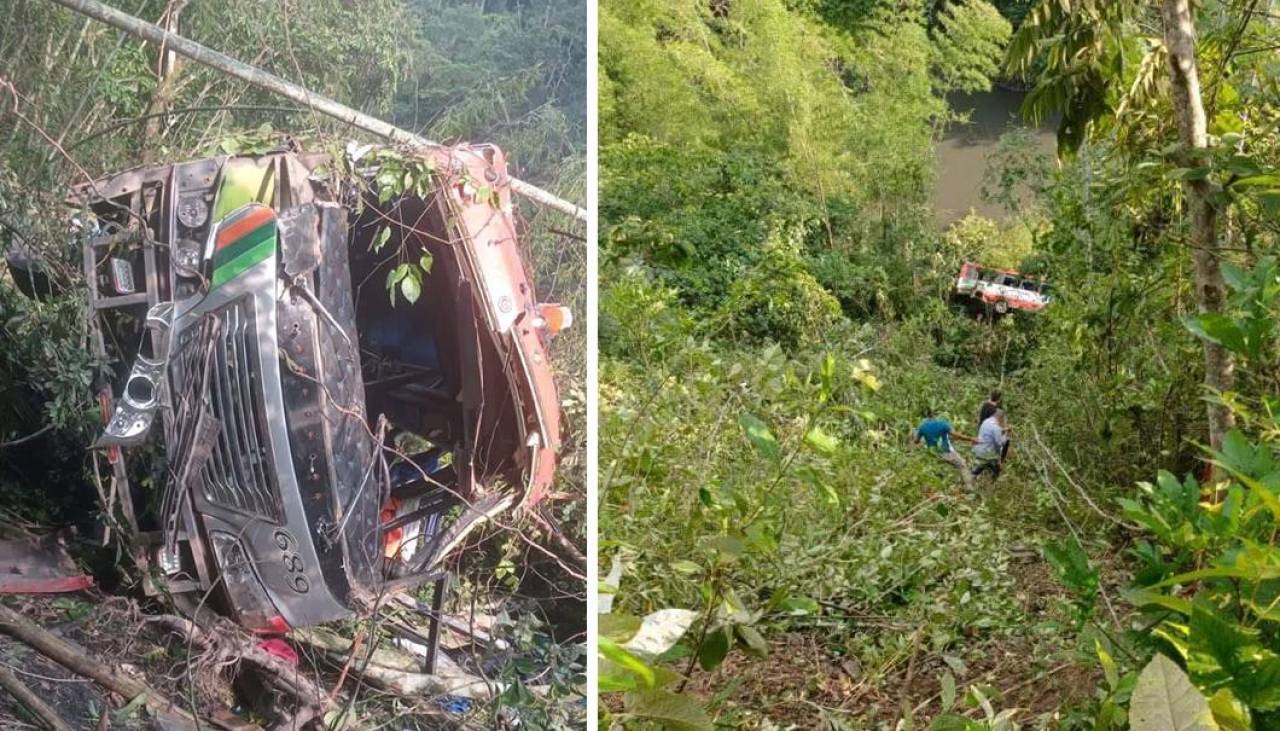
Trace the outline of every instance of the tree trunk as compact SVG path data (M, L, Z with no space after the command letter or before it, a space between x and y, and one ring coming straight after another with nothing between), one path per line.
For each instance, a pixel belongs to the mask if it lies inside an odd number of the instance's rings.
M1181 142L1188 148L1191 166L1206 164L1204 151L1207 146L1207 125L1196 61L1195 27L1188 0L1162 0L1165 43L1168 51L1171 83ZM1211 182L1205 179L1185 181L1187 209L1191 219L1190 239L1196 300L1200 313L1221 313L1226 297L1219 250L1217 210L1210 200ZM1213 392L1224 392L1232 389L1234 364L1231 352L1220 345L1204 339L1205 385ZM1211 402L1207 408L1210 445L1220 450L1224 434L1234 427L1234 415L1227 407Z
M157 70L158 81L146 111L145 115L154 115L167 111L171 100L176 91L176 81L179 70L177 54L161 43L159 50L159 56ZM143 131L142 146L142 161L144 165L153 163L160 144L160 138L165 120L163 116L154 116L146 121ZM170 2L163 13L159 25L171 34L179 33L179 17L188 0L177 0Z

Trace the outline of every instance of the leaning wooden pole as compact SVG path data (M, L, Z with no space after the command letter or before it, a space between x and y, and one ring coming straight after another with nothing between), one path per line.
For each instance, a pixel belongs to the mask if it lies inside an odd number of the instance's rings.
M51 0L58 4L90 17L256 86L292 100L356 128L393 141L410 145L435 146L439 144L366 114L262 70L244 63L170 31L93 0ZM510 184L512 191L538 204L561 211L582 221L586 220L585 209L526 182L512 178Z

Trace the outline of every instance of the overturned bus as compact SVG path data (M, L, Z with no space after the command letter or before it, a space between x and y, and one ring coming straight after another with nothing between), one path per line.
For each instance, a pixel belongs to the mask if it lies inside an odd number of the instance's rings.
M245 627L268 632L343 618L390 590L435 581L438 602L446 559L479 524L540 502L551 484L560 442L560 408L547 351L549 337L570 319L564 307L539 303L518 248L504 157L492 146L437 147L405 151L349 146L341 159L289 150L138 168L81 186L72 195L93 316L92 345L112 367L96 385L105 425L96 446L124 522L141 537L152 588L199 603L208 597ZM391 297L408 263L418 266L415 296ZM406 161L427 176L387 179L387 161Z

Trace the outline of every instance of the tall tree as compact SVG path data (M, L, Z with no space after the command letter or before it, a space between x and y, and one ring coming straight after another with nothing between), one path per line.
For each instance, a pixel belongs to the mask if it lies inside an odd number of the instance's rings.
M1208 141L1206 115L1197 63L1195 25L1188 0L1162 0L1162 14L1174 108L1177 116L1180 141L1187 149L1193 166L1206 166ZM1184 181L1189 216L1195 291L1199 312L1216 313L1223 311L1226 296L1220 256L1217 208L1211 200L1212 184L1205 176ZM1220 343L1203 338L1206 386L1218 392L1230 391L1233 383L1233 361L1231 353ZM1208 406L1208 422L1210 441L1214 449L1221 449L1223 436L1234 426L1234 415L1228 407L1211 401Z

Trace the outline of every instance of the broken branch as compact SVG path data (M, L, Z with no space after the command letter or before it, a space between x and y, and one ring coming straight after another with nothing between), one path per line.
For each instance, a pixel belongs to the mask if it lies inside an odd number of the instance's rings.
M30 690L12 671L5 667L0 667L0 685L16 700L36 717L44 728L54 731L72 731L71 727L47 704Z

